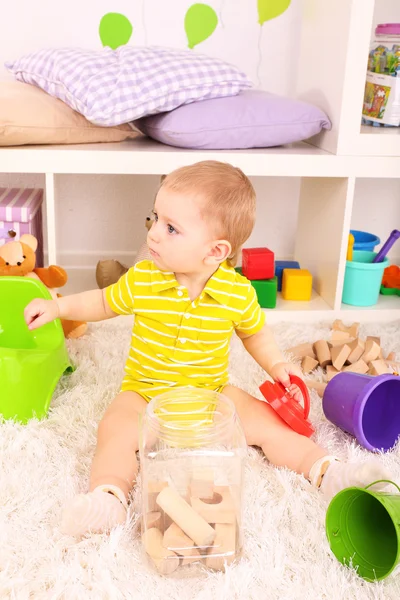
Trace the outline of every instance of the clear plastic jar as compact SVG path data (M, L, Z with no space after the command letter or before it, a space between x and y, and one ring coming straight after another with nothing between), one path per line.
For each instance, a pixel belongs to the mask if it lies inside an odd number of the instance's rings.
M165 575L202 566L217 570L223 569L225 564L230 564L240 556L242 544L241 524L243 461L245 455L246 443L243 431L232 401L222 394L195 388L180 388L156 397L148 405L142 422L140 447L142 509L141 531L144 551L150 563L161 573Z
M375 30L375 36L371 43L369 52L366 82L363 107L364 122L374 125L399 126L400 122L400 23L378 24Z

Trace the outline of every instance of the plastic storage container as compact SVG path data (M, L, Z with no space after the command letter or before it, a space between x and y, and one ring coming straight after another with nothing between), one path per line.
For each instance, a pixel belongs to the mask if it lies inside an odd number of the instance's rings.
M363 107L363 114L367 123L394 126L400 126L400 23L391 23L387 24L381 24L376 27L374 39L371 43L369 55Z
M372 262L377 253L365 251L353 251L353 261L346 261L346 265L342 301L343 303L358 306L371 306L376 304L378 300L384 270L389 264L388 257L378 264Z
M160 573L166 575L207 567L219 571L240 557L242 544L241 526L243 459L245 455L246 443L243 431L232 402L226 396L210 391L193 388L180 388L156 397L149 403L142 422L140 447L142 510L141 530L144 553L150 564Z

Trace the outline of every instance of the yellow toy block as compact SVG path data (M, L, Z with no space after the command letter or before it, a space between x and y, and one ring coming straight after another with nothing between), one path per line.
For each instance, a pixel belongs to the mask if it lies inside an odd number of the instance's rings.
M284 269L282 283L282 298L286 300L295 300L308 301L311 299L312 289L312 275L307 269Z

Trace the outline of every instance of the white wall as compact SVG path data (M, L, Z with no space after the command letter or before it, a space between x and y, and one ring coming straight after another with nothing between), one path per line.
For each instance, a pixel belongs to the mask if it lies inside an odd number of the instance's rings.
M151 207L157 183L157 177L109 176L61 176L57 179L59 262L69 271L71 282L68 291L95 285L94 272L97 261L103 258L116 258L129 263L133 260L134 252L145 239L144 219ZM184 12L195 0L174 0L169 3L164 0L116 0L111 3L107 0L98 0L92 4L70 0L67 4L46 0L34 3L23 0L15 0L11 3L1 2L0 19L2 26L0 46L0 65L25 53L43 47L72 45L90 48L101 48L98 32L98 24L102 16L109 11L124 13L131 21L134 29L131 41L134 45L153 44L186 47L183 25ZM251 79L265 89L290 96L296 87L296 59L299 42L301 0L293 0L288 10L278 18L264 24L261 29L257 22L256 0L204 0L216 9L220 23L213 35L198 47L198 51L221 57L234 63L246 72ZM297 217L299 183L297 179L270 179L254 178L258 199L258 221L248 245L267 245L281 258L289 258L293 253ZM400 189L398 181L359 181L351 227L374 232L384 238L395 227L400 228ZM44 185L44 176L11 176L0 173L0 185ZM388 12L399 0L379 0L378 21L394 20L393 12ZM0 80L8 77L6 71L0 67Z

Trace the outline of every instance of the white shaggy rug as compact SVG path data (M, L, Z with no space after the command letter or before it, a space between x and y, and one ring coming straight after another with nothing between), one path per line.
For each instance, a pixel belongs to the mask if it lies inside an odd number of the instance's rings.
M119 318L91 327L88 336L69 343L70 356L78 368L73 374L62 379L55 395L48 419L23 426L9 422L0 423L0 600L114 600L136 598L171 600L249 599L272 600L346 600L355 599L398 600L400 596L400 574L378 583L367 583L350 570L340 565L330 552L324 525L326 506L321 496L300 476L270 466L258 451L249 448L246 470L244 530L244 557L238 565L229 567L226 573L209 573L201 578L169 579L154 574L142 562L138 533L138 515L134 511L128 524L115 530L109 535L94 535L77 542L59 532L60 508L77 492L86 491L90 464L95 445L97 423L118 389L130 336L130 319ZM369 453L361 448L347 435L339 431L324 418L319 397L313 391L311 418L317 429L316 440L341 458L352 460L365 459ZM233 343L231 361L232 382L255 394L264 375L235 339ZM328 336L328 324L318 326L282 324L274 328L282 348ZM382 326L364 325L360 335L380 335L384 349L400 352L399 322ZM400 450L398 446L395 451L379 457L393 473L394 480L400 482ZM136 496L132 508L138 507Z

